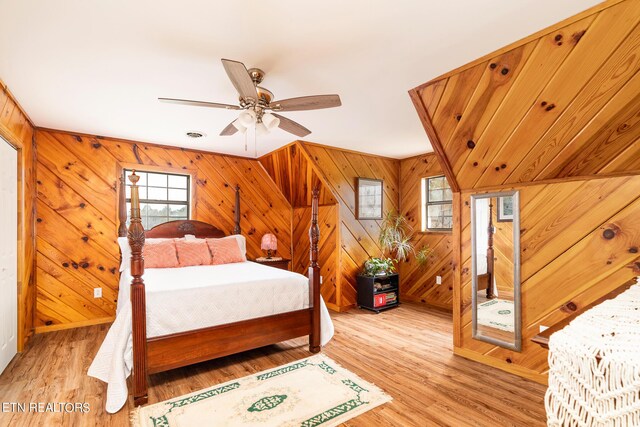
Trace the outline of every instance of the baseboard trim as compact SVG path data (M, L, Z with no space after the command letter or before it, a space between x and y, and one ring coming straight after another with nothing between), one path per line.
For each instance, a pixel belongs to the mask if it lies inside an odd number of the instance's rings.
M115 316L108 316L110 317L105 317L78 322L52 325L46 326L40 326L35 328L35 332L36 334L52 332L61 330L70 329L101 324L109 323L114 322Z
M400 293L400 302L406 302L417 303L425 306L430 307L449 312L454 311L451 305L447 306L438 304L434 304L423 300L420 297L416 297Z
M325 303L328 309L335 312L345 312L356 306L357 305L353 304L345 306L339 306L336 304L328 302Z

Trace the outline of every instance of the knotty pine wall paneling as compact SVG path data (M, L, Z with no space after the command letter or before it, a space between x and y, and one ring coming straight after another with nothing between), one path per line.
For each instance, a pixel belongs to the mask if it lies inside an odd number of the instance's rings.
M548 351L530 341L543 326L550 326L570 315L574 311L589 304L636 276L640 275L640 256L637 250L640 245L640 176L633 176L573 181L567 182L513 187L520 191L521 209L521 269L523 348L519 353L491 345L471 338L471 282L470 209L469 205L470 195L478 192L465 191L462 195L461 270L461 287L459 303L461 315L458 320L461 329L460 346L455 351L472 358L479 358L508 369L514 367L522 374L540 382L546 381Z
M35 255L35 187L36 173L35 162L36 152L33 139L34 133L34 126L24 111L12 95L4 83L0 80L0 136L18 150L18 222L19 235L17 240L18 250L18 323L17 340L18 352L23 350L33 332L33 324L35 301L35 280L33 275Z
M339 256L339 232L338 207L331 191L320 179L313 164L303 152L297 141L264 156L259 159L264 168L293 207L292 222L292 270L301 274L307 275L309 266L309 241L308 232L311 215L312 189L319 188L319 225L320 229L319 256L319 262L322 280L321 293L328 307L336 312L342 310L339 305L341 288L339 270L340 263Z
M260 241L264 233L271 232L277 236L280 256L291 257L291 206L257 160L100 137L39 129L35 134L39 153L37 164L37 295L35 325L39 332L110 321L115 313L118 285L119 250L117 244L117 201L118 171L121 165L139 165L140 170L150 167L184 170L195 175L195 198L191 218L211 223L229 234L234 226L235 184L241 187L241 231L247 238L247 254L249 258L261 256ZM93 299L94 287L103 287L103 299Z
M321 145L303 141L297 141L288 146L262 157L261 162L295 208L308 205L311 189L316 185L320 185L321 197L321 204L325 206L335 206L337 217L334 231L326 224L321 231L335 235L339 246L333 253L333 260L322 260L322 262L336 265L335 295L330 287L323 290L323 296L331 295L330 307L339 310L346 310L356 305L356 276L361 270L365 261L370 257L377 257L382 254L377 241L381 222L377 220L358 220L355 215L355 186L357 177L384 179L384 210L399 210L400 161ZM294 258L302 259L305 255L303 245L297 245L303 253L297 254L294 248ZM296 221L303 216L294 214L294 231L296 228Z
M356 276L361 270L365 261L371 257L381 256L381 250L377 242L381 222L377 220L358 220L355 215L355 186L357 177L384 179L383 197L384 211L399 210L399 160L391 159L302 142L300 146L317 169L317 173L333 194L339 206L340 264L340 285L338 305L343 309L355 306L357 298L356 283Z
M420 266L413 256L400 264L399 271L401 279L401 293L402 299L425 303L449 310L452 310L453 290L452 249L453 240L451 232L425 232L421 231L422 221L422 178L444 175L435 153L430 153L401 160L400 165L400 210L407 218L415 233L413 242L416 248L426 245L434 251L425 266ZM436 281L436 276L442 276L442 284L438 285Z
M542 325L550 326L640 274L640 261L637 249L640 245L640 130L638 126L640 82L640 3L632 0L609 0L575 16L446 74L410 91L410 95L447 176L462 192L454 195L453 272L454 349L457 354L542 382L546 382L547 351L529 341ZM523 314L523 351L518 353L471 339L470 194L513 189L521 191L521 271Z

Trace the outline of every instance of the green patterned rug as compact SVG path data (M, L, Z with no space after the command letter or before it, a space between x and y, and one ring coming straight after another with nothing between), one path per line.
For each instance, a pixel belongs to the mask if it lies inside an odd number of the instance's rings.
M324 355L317 355L273 369L261 372L167 401L138 408L132 414L132 426L215 426L287 426L294 427L335 426L386 402L392 398L374 385L361 379Z

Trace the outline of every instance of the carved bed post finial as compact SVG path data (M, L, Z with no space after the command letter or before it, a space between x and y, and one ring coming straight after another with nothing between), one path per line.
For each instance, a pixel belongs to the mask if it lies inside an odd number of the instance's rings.
M133 382L134 388L133 392L135 405L145 404L147 400L147 359L146 350L147 346L146 331L146 307L144 282L142 278L144 271L144 260L142 256L142 252L145 241L145 232L141 222L139 194L137 183L139 179L134 170L129 178L132 184L131 191L131 201L130 224L128 232L128 238L131 249L131 274L133 278L131 286L132 324L133 346Z
M318 245L320 234L318 223L318 206L319 190L316 186L312 191L312 202L311 225L309 232L310 242L310 255L311 267L318 267Z
M118 212L119 220L118 237L127 237L127 227L126 223L127 219L126 204L126 187L125 174L124 169L119 179L120 183L119 190L119 201Z
M320 335L321 331L320 326L320 269L318 261L318 246L320 235L318 224L319 196L319 188L315 187L312 192L312 204L311 223L309 231L310 243L309 294L311 311L311 333L309 337L309 348L310 352L315 353L319 352L321 348L320 341Z
M233 232L235 234L241 234L240 219L240 186L236 184L235 191L236 191L235 198L235 224Z

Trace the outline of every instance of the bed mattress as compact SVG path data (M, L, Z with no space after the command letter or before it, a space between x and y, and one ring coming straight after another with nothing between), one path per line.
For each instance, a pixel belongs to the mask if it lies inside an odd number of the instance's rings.
M147 337L149 338L229 323L303 309L309 307L309 292L308 279L303 275L247 261L240 263L160 269L145 269L144 276L147 312ZM118 306L130 300L129 291L132 278L128 269L121 274Z

